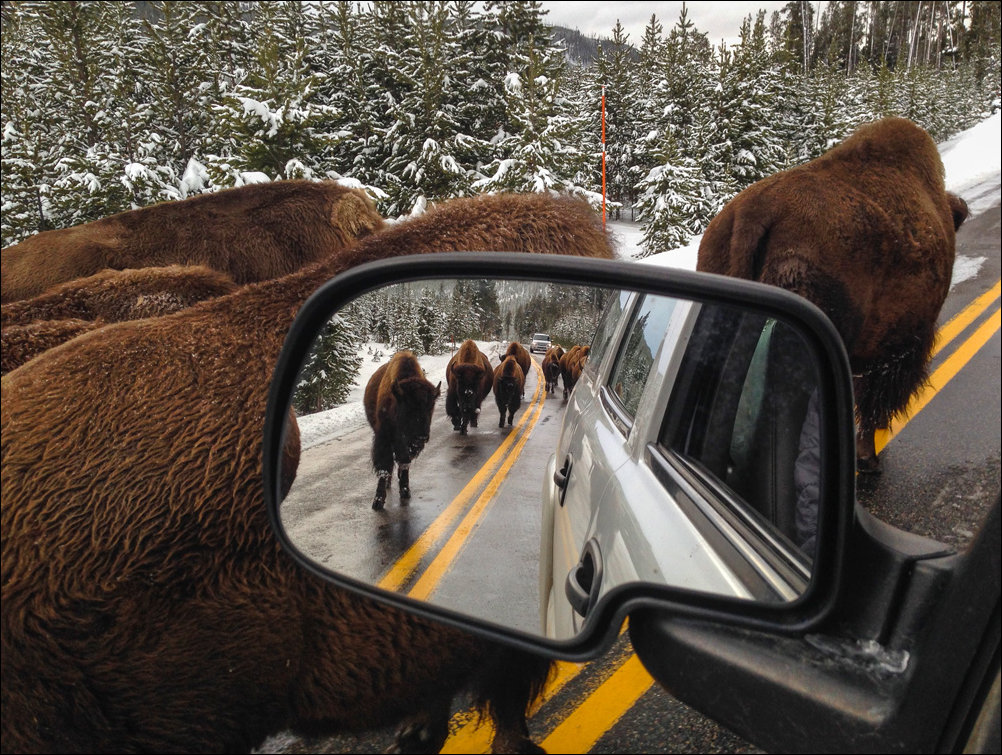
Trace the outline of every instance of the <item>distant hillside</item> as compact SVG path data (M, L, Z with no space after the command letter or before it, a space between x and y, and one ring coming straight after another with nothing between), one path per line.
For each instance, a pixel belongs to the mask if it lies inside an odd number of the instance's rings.
M571 63L586 66L592 64L597 56L600 42L605 48L612 44L610 38L591 37L584 35L578 31L560 26L550 25L553 35L554 42L562 43L566 49L567 57Z

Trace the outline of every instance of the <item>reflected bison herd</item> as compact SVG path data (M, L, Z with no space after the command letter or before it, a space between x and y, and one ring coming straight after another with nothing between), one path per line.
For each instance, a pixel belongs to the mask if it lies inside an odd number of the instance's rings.
M410 350L400 350L372 374L365 387L364 402L366 417L373 432L371 459L377 478L377 486L372 505L373 510L381 510L385 504L393 469L396 464L401 503L410 499L409 468L429 440L435 403L442 389L427 380L418 360ZM493 392L499 415L498 428L512 427L515 413L520 409L532 360L528 350L519 342L512 340L496 367L473 339L466 339L447 363L445 410L456 432L465 436L471 428L477 428L483 401ZM568 397L587 359L590 346L574 345L567 353L557 344L546 352L543 365L547 396L557 391L557 380L562 378L564 400Z

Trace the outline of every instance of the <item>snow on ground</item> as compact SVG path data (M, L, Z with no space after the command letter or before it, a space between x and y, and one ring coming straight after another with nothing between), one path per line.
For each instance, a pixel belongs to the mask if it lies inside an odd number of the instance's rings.
M1002 183L1002 159L1000 155L1002 114L996 113L986 120L943 143L939 147L945 169L946 189L965 198L973 215L979 214L1000 203L1000 187ZM332 410L298 418L303 449L326 441L346 431L366 424L362 400L365 386L373 372L392 355L381 344L368 344L360 350L362 365L357 384L343 405ZM623 221L608 221L607 226L615 236L619 258L629 260L635 259L642 249L642 232L640 224ZM695 271L697 253L701 236L695 236L686 246L647 257L639 262ZM984 257L967 257L960 255L955 264L951 287L976 275L984 261ZM452 353L418 359L433 383L441 382L444 396L446 365ZM478 343L479 347L495 361L506 345L491 343ZM373 358L373 351L383 352L377 362Z

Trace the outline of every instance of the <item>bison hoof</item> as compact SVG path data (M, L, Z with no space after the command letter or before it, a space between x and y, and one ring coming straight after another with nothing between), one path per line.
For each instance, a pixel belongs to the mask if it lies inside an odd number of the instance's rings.
M408 499L411 497L411 493L409 487L402 487L400 491L400 499Z
M419 723L412 723L402 728L397 732L394 744L384 752L388 753L420 753L439 752L444 744L448 734L447 728L431 725L428 721Z
M382 510L384 506L385 502L385 497L378 496L374 498L372 505L372 510Z
M857 472L863 474L874 474L880 472L879 457L875 456L868 457L857 457Z

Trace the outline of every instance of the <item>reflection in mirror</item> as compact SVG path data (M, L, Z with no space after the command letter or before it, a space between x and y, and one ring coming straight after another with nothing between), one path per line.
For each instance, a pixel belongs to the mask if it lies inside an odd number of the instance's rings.
M606 593L629 583L669 585L768 602L792 600L808 586L822 475L817 367L806 342L791 324L733 308L598 288L521 281L453 279L396 284L362 295L329 318L301 367L293 402L302 444L296 479L281 506L282 525L298 550L312 562L344 576L526 633L565 639L577 634Z

